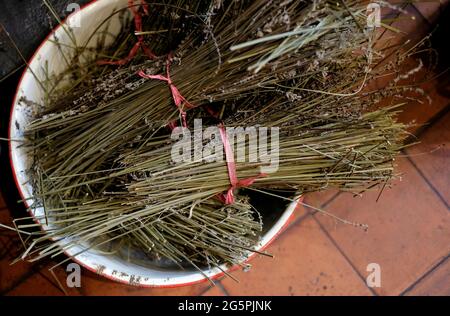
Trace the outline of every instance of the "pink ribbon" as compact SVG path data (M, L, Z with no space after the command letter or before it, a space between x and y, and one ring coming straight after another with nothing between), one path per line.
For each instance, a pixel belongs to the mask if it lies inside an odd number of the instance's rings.
M166 64L166 76L160 75L148 75L142 70L138 72L138 75L142 77L142 78L153 79L164 81L168 84L175 104L179 110L180 114L181 114L183 127L187 127L186 112L183 110L182 103L188 108L193 108L194 106L185 99L181 94L177 87L173 83L170 76L170 64L172 60L172 53L169 53ZM173 129L175 126L174 122L168 124Z
M151 59L155 59L157 56L153 53L151 51L145 44L143 35L137 35L137 40L138 40L129 52L128 56L120 60L116 61L111 61L101 60L96 63L102 65L106 64L111 65L123 65L127 63L133 59L136 55L139 49L142 49L144 53ZM128 0L128 7L132 12L134 16L135 32L142 32L142 15L139 10L134 4L134 0ZM145 15L149 15L148 6L145 0L141 0L141 5L140 5L143 9Z
M226 204L233 204L235 200L234 195L234 190L240 187L247 187L253 184L255 180L261 177L265 177L267 175L263 173L255 177L252 177L240 180L238 180L236 169L233 150L230 145L226 131L225 127L220 123L219 129L222 142L224 146L228 172L230 183L231 185L227 192L222 194L218 195L219 200Z

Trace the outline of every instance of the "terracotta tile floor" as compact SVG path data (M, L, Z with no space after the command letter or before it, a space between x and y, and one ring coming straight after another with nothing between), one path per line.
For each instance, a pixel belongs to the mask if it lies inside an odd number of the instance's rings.
M267 250L275 255L273 259L258 257L251 262L252 266L249 272L237 271L233 274L240 282L236 282L229 278L219 279L214 287L207 283L172 289L144 289L115 283L83 269L80 289L64 288L68 295L299 295L450 295L450 99L435 89L439 79L423 85L424 89L433 100L432 104L411 104L400 118L406 122L414 120L420 124L430 122L425 128L414 127L411 131L416 133L421 143L404 151L403 156L398 158L399 171L403 172L402 181L397 182L390 188L384 190L378 202L376 202L379 192L369 192L362 197L330 190L306 195L304 202L327 210L345 219L370 225L368 232L332 220L305 207L300 207L290 225ZM11 266L10 262L21 252L21 242L13 232L0 230L0 295L65 295L48 269L57 262L48 261L32 264L21 262ZM436 1L407 6L406 10L416 17L414 28L421 31L435 20L443 5ZM368 287L366 283L369 263L376 263L380 266L381 287ZM10 224L11 218L0 194L0 223ZM58 267L55 271L58 280L65 280L65 271Z

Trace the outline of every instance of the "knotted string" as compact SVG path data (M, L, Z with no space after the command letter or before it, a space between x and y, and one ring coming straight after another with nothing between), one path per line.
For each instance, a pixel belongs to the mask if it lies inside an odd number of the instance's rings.
M221 202L225 204L233 204L235 200L234 194L234 190L241 187L247 187L253 184L255 180L261 177L265 177L267 174L261 173L257 176L239 180L237 176L236 168L236 164L234 158L234 154L229 142L225 127L220 123L219 129L222 142L224 146L228 172L230 182L230 186L226 193L220 194L219 193L218 197Z
M111 65L123 65L127 63L133 59L136 55L139 49L142 49L145 55L146 55L151 59L155 59L157 56L148 48L144 42L144 35L137 35L137 41L134 45L129 52L128 56L120 60L116 61L111 61L101 60L96 63L102 65L106 64ZM134 15L135 32L142 32L142 15L139 10L139 7L134 6L134 0L128 0L128 7ZM145 15L149 15L148 6L145 0L141 0L141 4L140 7L142 7Z
M186 113L183 108L182 104L189 109L195 107L185 99L181 94L177 87L173 83L170 76L170 66L172 59L172 53L169 53L166 63L166 76L160 75L148 75L142 70L138 72L138 75L142 77L142 78L153 79L159 80L167 82L169 87L175 104L179 110L182 120L183 127L187 127ZM169 123L169 127L173 129L175 126L174 122Z

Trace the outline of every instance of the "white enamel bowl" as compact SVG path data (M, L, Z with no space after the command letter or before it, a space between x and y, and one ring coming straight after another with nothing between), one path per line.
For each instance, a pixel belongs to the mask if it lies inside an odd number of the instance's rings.
M81 265L106 277L124 283L142 286L161 287L170 287L194 284L205 280L205 275L213 279L218 277L224 273L218 268L204 270L203 274L195 270L184 270L166 269L151 267L142 264L128 262L118 256L101 254L93 250L85 250L82 246L67 249L66 254ZM44 96L35 76L40 79L44 78L44 64L48 67L48 74L58 74L64 70L65 64L60 51L54 43L55 34L61 44L60 47L66 47L64 44L71 45L70 37L63 26L58 26L53 31L39 47L29 62L29 67L23 74L18 86L10 117L9 135L11 139L23 139L23 130L33 115L30 107L19 103L19 99L25 95L27 99L39 103ZM70 15L63 23L65 27L74 26L72 30L78 44L84 44L99 24L115 10L127 7L127 0L98 0L90 3L77 12ZM16 184L21 196L30 206L33 202L32 187L27 181L29 176L26 171L31 159L19 145L19 142L11 141L10 146L10 157ZM278 235L287 224L297 204L292 202L284 211L280 209L280 216L271 222L264 224L268 227L256 249L261 251ZM119 17L115 14L108 26L108 31L116 35L120 28ZM43 216L43 208L36 208L34 216ZM49 229L44 222L40 222L43 230ZM97 41L95 37L89 41L88 46ZM67 47L66 54L71 54L71 48ZM248 261L251 256L242 260ZM220 268L230 270L224 266ZM112 41L112 37L107 40Z

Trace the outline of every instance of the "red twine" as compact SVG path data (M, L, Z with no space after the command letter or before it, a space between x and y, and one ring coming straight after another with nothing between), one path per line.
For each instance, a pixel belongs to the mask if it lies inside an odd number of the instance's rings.
M193 108L194 106L185 99L181 94L177 87L173 83L170 76L170 64L172 60L172 53L169 53L166 64L166 76L160 75L148 75L142 70L137 73L143 78L160 80L162 81L166 81L168 84L175 104L179 110L180 114L181 114L183 127L187 127L186 112L183 110L182 103L188 108ZM175 126L174 121L168 124L172 130Z
M255 177L252 177L240 180L237 179L236 165L234 160L234 156L233 149L231 148L225 128L223 124L219 124L219 129L222 142L224 146L228 172L229 177L231 186L227 191L228 192L218 195L219 200L226 204L233 204L235 200L234 195L234 190L240 187L247 187L253 184L256 179L261 177L265 177L267 175L263 173Z
M144 35L137 35L137 41L130 51L127 57L117 61L108 61L104 60L98 61L98 64L102 65L106 64L111 65L123 65L127 63L133 59L136 55L139 49L141 48L145 54L151 59L155 59L157 56L148 48L144 42ZM142 32L142 15L139 10L139 8L134 5L134 0L128 0L128 7L132 12L134 16L135 32ZM145 15L149 15L148 6L145 0L141 0L141 4L140 7L142 7Z

